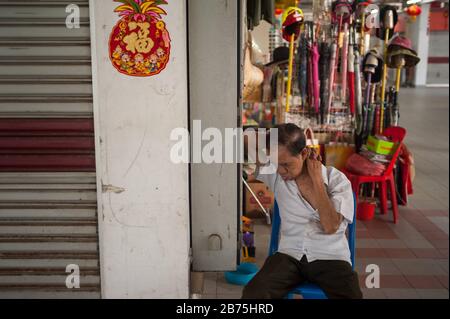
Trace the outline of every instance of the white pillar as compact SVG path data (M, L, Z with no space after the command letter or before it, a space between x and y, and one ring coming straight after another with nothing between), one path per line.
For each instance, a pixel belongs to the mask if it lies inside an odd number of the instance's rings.
M171 56L167 67L160 74L150 77L133 77L121 74L114 68L109 58L108 42L110 33L120 17L113 10L120 4L116 2L90 0L93 65L94 105L98 190L99 240L102 294L102 298L189 298L189 223L188 164L173 164L170 159L170 149L173 144L170 140L170 132L177 127L187 128L187 54L186 31L186 1L171 1L162 7L168 12L163 17L171 38Z
M428 59L429 53L429 41L430 37L429 32L429 20L430 4L424 4L421 6L422 10L422 14L418 16L416 21L409 26L409 35L413 44L413 48L417 51L419 58L420 56L421 62L416 66L415 79L415 86L425 86L427 83Z

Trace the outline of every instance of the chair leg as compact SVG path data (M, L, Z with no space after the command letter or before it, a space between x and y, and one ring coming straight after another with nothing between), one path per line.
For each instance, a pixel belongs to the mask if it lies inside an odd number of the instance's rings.
M396 192L396 187L393 175L391 175L389 179L390 186L390 190L392 207L394 222L396 224L398 220L398 208Z
M386 214L387 212L387 194L386 181L383 181L379 183L380 187L379 191L380 209L382 215Z
M356 204L358 203L359 191L360 185L357 181L353 180L351 182L353 191L355 195L355 200Z

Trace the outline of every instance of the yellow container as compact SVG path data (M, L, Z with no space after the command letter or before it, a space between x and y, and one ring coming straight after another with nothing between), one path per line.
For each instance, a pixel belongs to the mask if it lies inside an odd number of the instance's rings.
M366 147L367 145L367 149L378 154L385 155L390 155L393 153L395 144L394 142L383 140L378 138L374 136L369 136L367 142Z

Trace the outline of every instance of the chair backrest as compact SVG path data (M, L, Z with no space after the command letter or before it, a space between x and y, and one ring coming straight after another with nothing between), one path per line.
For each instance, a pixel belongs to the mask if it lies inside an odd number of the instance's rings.
M279 236L280 230L281 220L279 212L279 208L277 202L275 201L273 212L272 221L272 225L270 242L269 249L269 256L273 255L278 251L279 243ZM347 231L347 235L351 257L352 266L354 269L355 262L356 226L356 197L354 194L353 198L354 202L354 210L353 223L348 225Z
M387 137L392 141L398 144L396 149L388 166L384 174L387 175L391 174L401 150L404 138L405 138L407 132L405 128L399 127L387 127L384 132L383 135Z

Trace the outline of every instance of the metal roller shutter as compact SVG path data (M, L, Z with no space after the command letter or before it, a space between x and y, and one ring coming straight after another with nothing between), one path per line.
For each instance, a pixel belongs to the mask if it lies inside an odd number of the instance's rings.
M0 0L0 298L100 298L100 287L95 162L89 17L89 0L56 0L10 1ZM66 7L69 3L78 5L81 13L80 29L67 29L66 24ZM80 289L70 289L66 288L66 267L69 263L80 266Z

